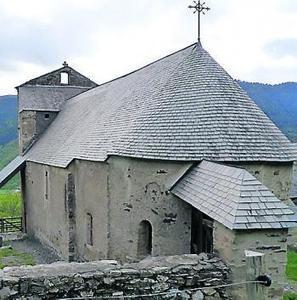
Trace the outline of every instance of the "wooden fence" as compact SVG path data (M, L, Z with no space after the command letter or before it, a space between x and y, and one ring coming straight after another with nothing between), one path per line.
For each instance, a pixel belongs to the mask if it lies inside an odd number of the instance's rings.
M21 232L22 230L22 217L14 217L12 218L0 218L0 233L6 233Z

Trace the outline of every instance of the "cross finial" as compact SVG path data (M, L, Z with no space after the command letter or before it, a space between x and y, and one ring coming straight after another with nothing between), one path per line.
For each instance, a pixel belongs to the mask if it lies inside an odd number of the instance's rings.
M191 9L194 9L194 14L197 13L198 17L198 40L200 43L200 32L201 26L200 22L201 12L204 16L205 12L205 11L209 11L210 9L209 7L205 6L205 2L201 3L201 2L202 1L198 0L198 2L196 1L192 1L194 2L193 4L195 5L189 5L190 10Z

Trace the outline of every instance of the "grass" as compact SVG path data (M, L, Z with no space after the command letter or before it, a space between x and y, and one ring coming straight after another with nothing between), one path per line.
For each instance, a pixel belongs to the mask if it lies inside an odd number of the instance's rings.
M11 217L17 217L21 216L22 212L22 206L21 197L19 192L9 191L0 190L0 218Z
M297 282L297 252L289 251L288 252L288 258L287 262L286 273L288 280L294 281ZM285 294L283 300L297 300L297 293L290 292Z
M34 259L32 255L26 253L22 253L10 248L3 248L5 249L0 249L0 269L2 269L6 267L14 266L29 265L34 265L35 263Z
M283 300L297 300L297 294L295 293L287 293L286 295L285 293Z
M293 281L297 281L297 252L289 251L288 252L288 259L287 263L286 274L288 279Z
M16 140L4 145L0 145L0 170L2 169L18 155L18 144L17 140ZM19 181L20 183L19 175L15 175L3 188L5 190L15 190L19 188Z

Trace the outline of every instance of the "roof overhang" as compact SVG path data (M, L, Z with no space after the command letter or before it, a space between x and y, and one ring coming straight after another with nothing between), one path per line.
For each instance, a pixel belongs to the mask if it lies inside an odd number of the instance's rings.
M17 156L13 161L8 164L5 168L0 171L0 188L2 187L13 177L21 170L25 167L26 160L25 157L19 156Z

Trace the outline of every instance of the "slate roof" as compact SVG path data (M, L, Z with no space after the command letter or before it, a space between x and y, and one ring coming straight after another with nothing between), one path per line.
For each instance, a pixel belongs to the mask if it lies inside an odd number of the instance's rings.
M1 170L0 171L0 188L2 187L15 175L25 166L26 161L26 157L25 157L18 156L5 167Z
M210 217L230 229L271 229L296 227L297 217L291 209L280 200L253 176L244 169L224 165L207 161L203 161L198 166L194 168L180 180L172 190L173 194L180 198Z
M21 112L25 110L50 111L60 111L66 100L67 100L73 97L90 89L86 87L62 86L27 86L24 88L19 86L19 111Z
M136 71L81 94L67 101L62 111L29 153L29 160L41 163L65 167L74 159L105 161L109 154L139 158L186 161L200 161L204 159L219 161L293 161L297 153L291 143L218 63L199 44L195 44L159 60Z

